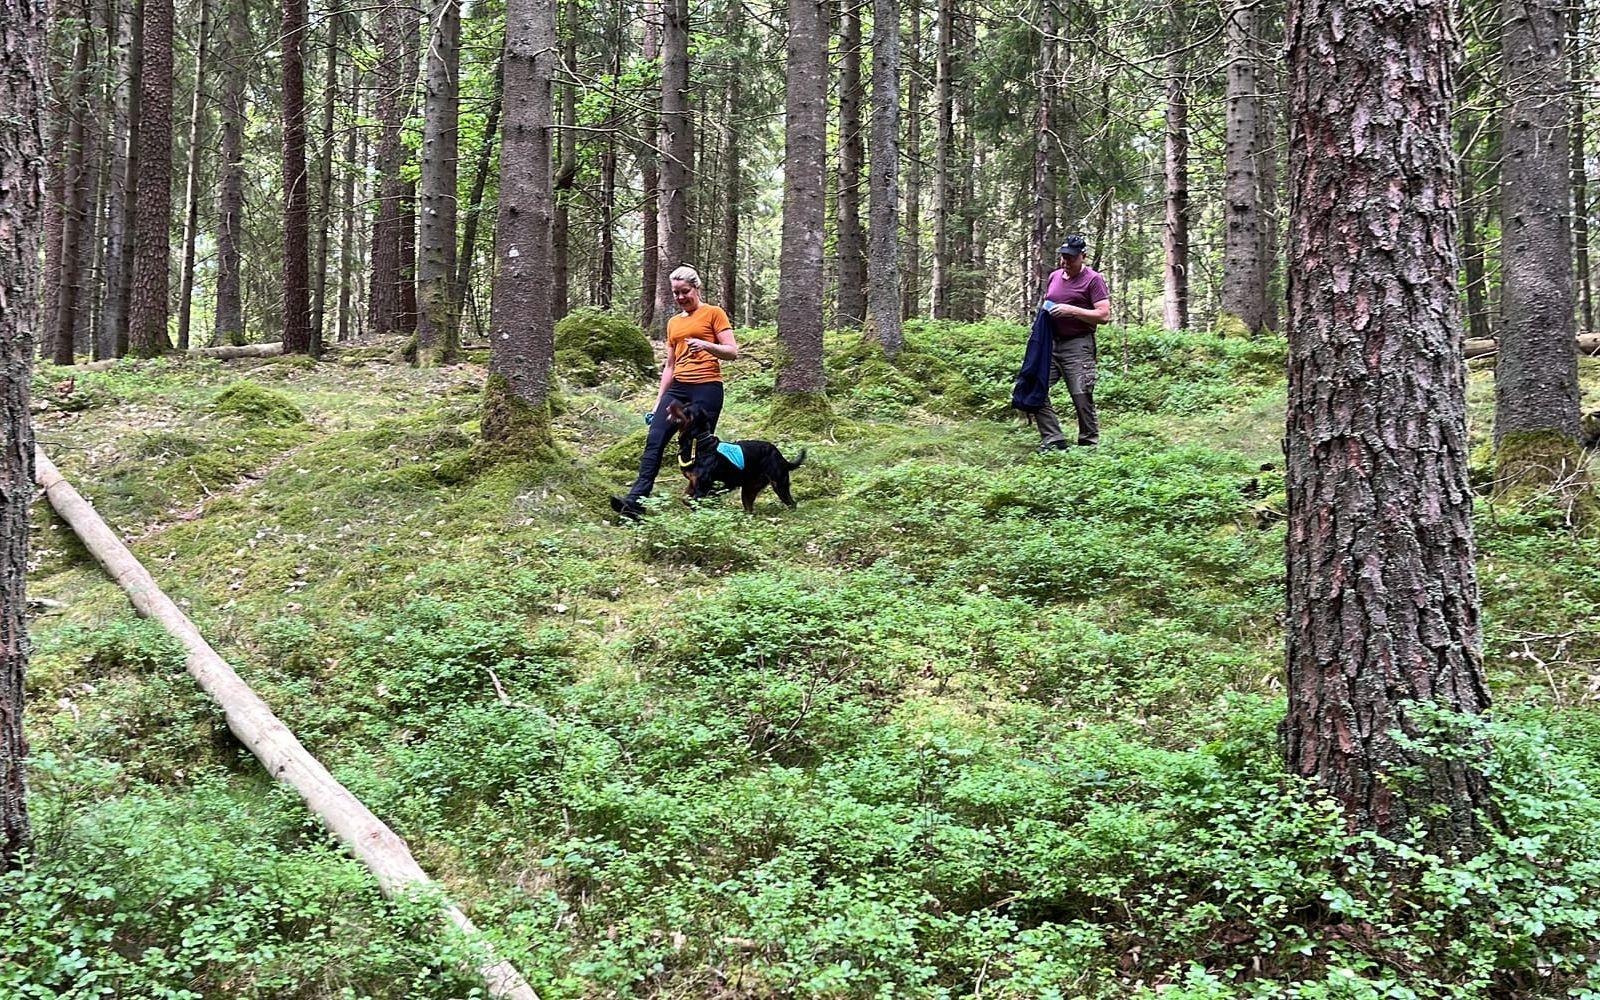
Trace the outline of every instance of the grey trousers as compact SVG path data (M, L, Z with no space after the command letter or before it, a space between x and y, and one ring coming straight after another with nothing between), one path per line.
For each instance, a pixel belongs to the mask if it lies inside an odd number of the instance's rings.
M1099 429L1093 394L1097 374L1093 340L1086 337L1056 342L1053 346L1050 384L1052 388L1060 381L1065 380L1078 422L1078 445L1094 445L1098 443ZM1048 400L1035 416L1043 445L1066 441L1057 412Z

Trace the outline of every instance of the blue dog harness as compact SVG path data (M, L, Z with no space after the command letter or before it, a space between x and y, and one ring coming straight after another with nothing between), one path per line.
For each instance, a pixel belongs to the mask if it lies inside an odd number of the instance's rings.
M739 445L726 442L718 442L717 451L737 468L742 471L745 467L745 462L743 448Z

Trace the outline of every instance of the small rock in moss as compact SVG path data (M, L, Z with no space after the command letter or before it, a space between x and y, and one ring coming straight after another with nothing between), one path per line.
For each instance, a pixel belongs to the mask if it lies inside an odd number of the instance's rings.
M232 386L217 396L213 403L214 410L221 414L237 416L249 423L270 426L290 426L305 422L305 417L298 407L284 395L262 387L252 381L242 381Z
M608 363L619 363L640 374L650 371L655 363L653 349L643 330L629 318L617 313L590 308L572 311L557 323L555 330L558 370L570 377L560 364L563 353L573 362L570 351L585 355L593 367Z

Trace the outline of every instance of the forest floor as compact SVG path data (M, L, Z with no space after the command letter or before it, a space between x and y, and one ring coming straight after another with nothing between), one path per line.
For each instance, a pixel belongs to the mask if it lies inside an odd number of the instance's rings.
M1488 740L1500 823L1475 859L1347 835L1334 807L1281 770L1283 344L1111 328L1101 342L1102 447L1035 456L1036 435L1005 410L1025 330L994 323L914 325L898 366L843 335L828 348L833 416L798 425L769 417L775 339L753 332L730 376L721 433L809 449L789 512L767 491L747 518L731 496L689 510L669 459L654 512L640 526L617 524L605 500L632 479L654 381L601 365L595 387L565 386L556 427L564 449L557 462L485 464L473 446L483 360L424 372L385 362L381 346L339 350L331 360L159 361L82 374L44 366L36 378L38 440L203 632L319 758L399 834L545 997L1565 996L1600 984L1600 535L1544 496L1478 504L1479 569L1495 720L1485 728L1442 716L1421 742L1446 754ZM29 596L47 600L35 619L27 720L38 856L1 885L0 997L469 997L479 989L422 902L384 902L370 877L237 745L161 630L141 621L44 503L36 505ZM1473 362L1469 396L1478 480L1493 403L1492 366ZM1583 361L1587 410L1600 406L1600 361Z

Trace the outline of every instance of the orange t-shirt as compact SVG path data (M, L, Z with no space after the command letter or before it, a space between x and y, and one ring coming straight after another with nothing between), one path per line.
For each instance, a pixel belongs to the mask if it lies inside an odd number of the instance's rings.
M722 382L719 359L707 351L691 352L686 342L691 339L700 339L714 343L721 332L733 328L723 309L713 305L702 304L691 314L680 313L669 319L667 327L667 343L669 354L673 360L673 379L685 383Z

